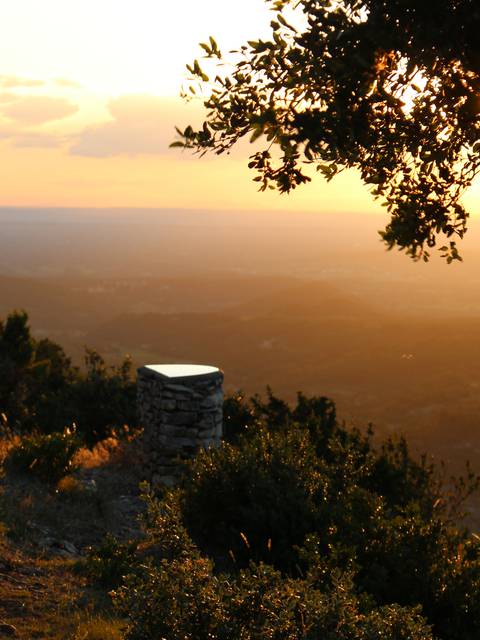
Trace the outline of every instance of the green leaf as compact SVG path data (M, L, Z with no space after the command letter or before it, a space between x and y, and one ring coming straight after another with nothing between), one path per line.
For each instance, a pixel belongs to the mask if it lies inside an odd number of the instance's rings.
M263 132L263 127L259 126L258 126L253 131L249 141L252 143L262 136Z

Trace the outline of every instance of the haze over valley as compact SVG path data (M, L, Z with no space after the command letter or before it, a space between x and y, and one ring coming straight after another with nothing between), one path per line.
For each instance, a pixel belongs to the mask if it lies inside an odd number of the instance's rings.
M156 210L71 210L1 209L2 235L0 239L0 313L4 316L14 308L25 308L29 313L34 335L56 339L80 365L85 344L98 350L112 363L128 352L137 366L149 362L194 362L215 364L225 369L225 391L264 392L267 383L277 395L293 400L297 391L328 396L337 402L339 416L362 426L372 421L381 433L405 432L417 447L459 464L467 458L479 464L478 416L480 412L480 299L475 295L480 281L480 227L474 222L463 246L464 263L449 266L434 258L429 264L415 263L399 253L385 251L375 232L383 226L381 216Z

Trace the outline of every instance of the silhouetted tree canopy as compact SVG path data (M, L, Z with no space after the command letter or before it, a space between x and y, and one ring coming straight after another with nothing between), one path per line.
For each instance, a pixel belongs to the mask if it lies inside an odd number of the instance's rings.
M464 235L468 215L459 199L478 171L480 164L480 37L480 3L474 0L265 0L274 10L269 40L253 40L241 47L233 64L220 68L212 84L197 61L187 68L207 92L205 103L208 112L202 129L179 131L183 139L173 144L201 152L211 150L220 155L245 136L263 143L251 157L249 166L257 171L261 191L270 186L284 193L311 179L305 172L305 163L314 165L328 181L345 168L355 168L375 197L381 198L392 217L381 236L389 248L396 246L414 258L428 260L429 249L438 245L446 260L460 259L454 241ZM222 59L214 38L201 45L207 58Z
M45 434L57 433L75 423L81 436L89 446L127 425L135 426L135 406L136 386L131 375L131 361L127 356L119 366L107 366L101 355L94 350L86 348L84 372L73 365L61 346L47 338L36 340L31 333L28 315L25 311L13 311L4 320L0 319L0 432L5 425L21 433L39 432Z

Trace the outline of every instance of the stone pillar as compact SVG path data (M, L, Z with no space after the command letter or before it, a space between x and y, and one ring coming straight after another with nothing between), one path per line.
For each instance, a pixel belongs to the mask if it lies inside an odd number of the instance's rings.
M200 449L219 446L222 434L223 416L223 372L215 367L199 365L166 365L147 365L138 369L137 386L138 411L140 423L144 430L142 437L143 454L146 476L154 485L162 484L171 486L175 484L179 475L178 458L192 458Z

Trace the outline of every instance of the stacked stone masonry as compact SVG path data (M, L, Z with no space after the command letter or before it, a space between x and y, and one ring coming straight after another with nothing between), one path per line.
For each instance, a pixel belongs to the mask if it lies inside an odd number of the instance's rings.
M149 365L138 369L137 390L139 420L144 429L142 437L142 457L144 469L144 477L154 485L173 485L177 482L180 471L180 460L194 457L200 450L219 446L222 436L223 414L223 371L212 367L192 367L190 372L201 371L199 375L173 376L160 373L173 366Z

